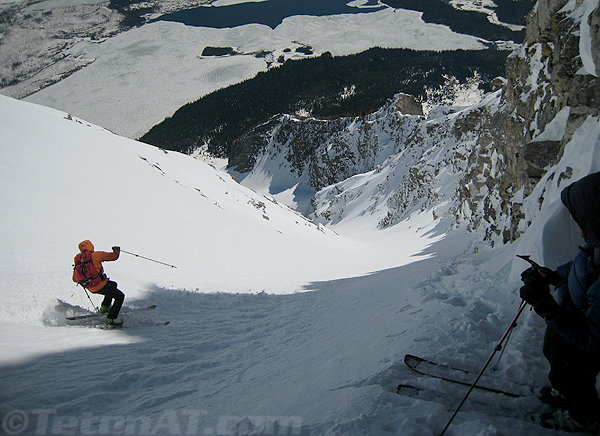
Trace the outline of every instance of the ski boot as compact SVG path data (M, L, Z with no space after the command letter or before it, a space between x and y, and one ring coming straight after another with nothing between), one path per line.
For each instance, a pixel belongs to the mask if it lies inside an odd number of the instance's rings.
M538 396L541 402L549 405L554 408L561 408L565 409L568 405L568 399L564 394L550 386L545 386L540 389Z
M542 426L549 429L560 430L568 432L582 432L594 435L597 435L600 429L600 422L596 420L582 421L575 420L569 412L569 411L562 409L555 409L557 410L540 415L540 422Z
M106 318L106 324L110 327L119 327L123 325L123 320L119 319L116 319Z
M111 308L111 306L101 305L98 311L98 313L103 314L105 314L109 312Z

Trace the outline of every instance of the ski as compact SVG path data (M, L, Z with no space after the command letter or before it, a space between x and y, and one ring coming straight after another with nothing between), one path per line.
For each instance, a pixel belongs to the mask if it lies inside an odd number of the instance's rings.
M472 372L431 361L421 357L407 354L404 359L405 364L412 370L422 375L432 377L453 383L470 387L477 376ZM481 377L480 382L475 387L476 389L503 395L516 398L533 395L535 392L532 387L520 385L510 382L502 381L488 377ZM510 384L512 390L506 390L496 385L501 384L505 385Z
M170 321L162 321L153 323L145 324L140 324L136 326L142 327L145 326L165 326L170 324ZM124 326L128 327L130 326L126 325Z
M112 325L108 325L104 323L86 324L79 325L79 327L93 328L105 330L116 330L133 328L138 327L143 327L164 326L169 325L171 321L163 321L165 322L160 322L145 324L141 324L133 326L126 324L116 326Z
M66 319L71 321L78 320L93 318L99 317L106 316L106 313L93 313L91 314L80 315L74 316L66 317ZM123 310L123 313L127 313L137 311L152 310L156 308L156 305L150 305L150 306L139 308L128 308L130 309Z
M456 397L455 393L445 392L442 390L437 390L430 388L412 385L410 384L402 383L397 386L396 391L397 394L427 401L444 398L445 402L450 403L447 405L452 406L458 404L460 398ZM481 394L486 395L485 389L476 399L469 399L472 403L491 405L497 406L497 400L489 399L482 399Z
M451 408L456 406L461 399L448 392L441 392L443 391L403 383L398 385L395 392L400 395L425 401L433 401L442 403ZM470 402L479 403L475 399ZM481 404L486 404L488 403L481 402Z
M536 412L530 411L528 407L523 408L521 402L519 407L506 407L506 405L501 405L489 400L485 401L485 398L472 398L467 404L467 408L472 411L478 411L487 415L523 420L528 423L535 424L538 420ZM460 399L448 392L444 392L428 388L420 387L408 384L399 384L396 390L396 393L403 396L424 401L440 403L449 409L455 408L458 404Z

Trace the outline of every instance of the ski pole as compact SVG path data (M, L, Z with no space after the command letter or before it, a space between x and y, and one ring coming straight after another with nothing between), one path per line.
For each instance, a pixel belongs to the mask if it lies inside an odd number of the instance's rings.
M541 273L543 273L543 267L541 266L530 258L530 255L518 255L516 256L526 261L532 265L532 267ZM505 345L497 360L495 365L492 367L492 371L497 371L499 368L499 364L502 357L506 349ZM506 345L510 339L510 333L506 339ZM512 334L512 329L511 332Z
M120 252L128 254L144 259L154 262L174 268L178 268L176 266L172 265L159 261L152 259L133 253L126 251L121 249Z
M500 367L500 360L501 360L505 350L506 350L508 343L509 340L513 331L511 328L511 331L507 337L505 341L505 345L502 350L495 364L491 369L493 371L498 371Z
M496 346L492 354L470 387L468 391L461 402L448 422L446 426L440 435L443 436L462 407L480 379L487 368L493 359L496 353L502 349L502 344L510 334L511 331L516 325L517 320L523 311L527 303L524 301L522 301L518 310L515 316L508 327L504 334Z
M86 294L86 295L90 301L92 305L93 309L94 307L95 312L97 312L99 311L97 307L94 305L93 301L90 296L87 290L88 289L83 288Z

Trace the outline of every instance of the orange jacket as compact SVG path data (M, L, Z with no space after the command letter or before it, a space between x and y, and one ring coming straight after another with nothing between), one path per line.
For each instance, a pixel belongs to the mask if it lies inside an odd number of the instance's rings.
M94 247L91 241L86 240L79 243L79 248L80 252L88 251L92 252L92 262L95 267L101 272L103 272L102 262L107 261L116 261L119 257L119 251L107 252L98 251L94 251ZM87 288L90 292L94 293L100 290L108 283L108 280L104 275L102 281L98 285ZM73 273L73 281L76 282L75 277Z

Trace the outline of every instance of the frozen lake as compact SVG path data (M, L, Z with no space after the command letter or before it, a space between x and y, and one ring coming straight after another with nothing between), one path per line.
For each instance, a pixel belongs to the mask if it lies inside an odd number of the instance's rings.
M274 29L287 17L298 15L321 16L367 13L387 8L372 0L360 6L349 6L347 0L268 0L270 1L241 3L217 7L213 6L202 6L184 10L161 16L156 20L179 22L190 26L220 28L231 28L254 23L266 25Z

